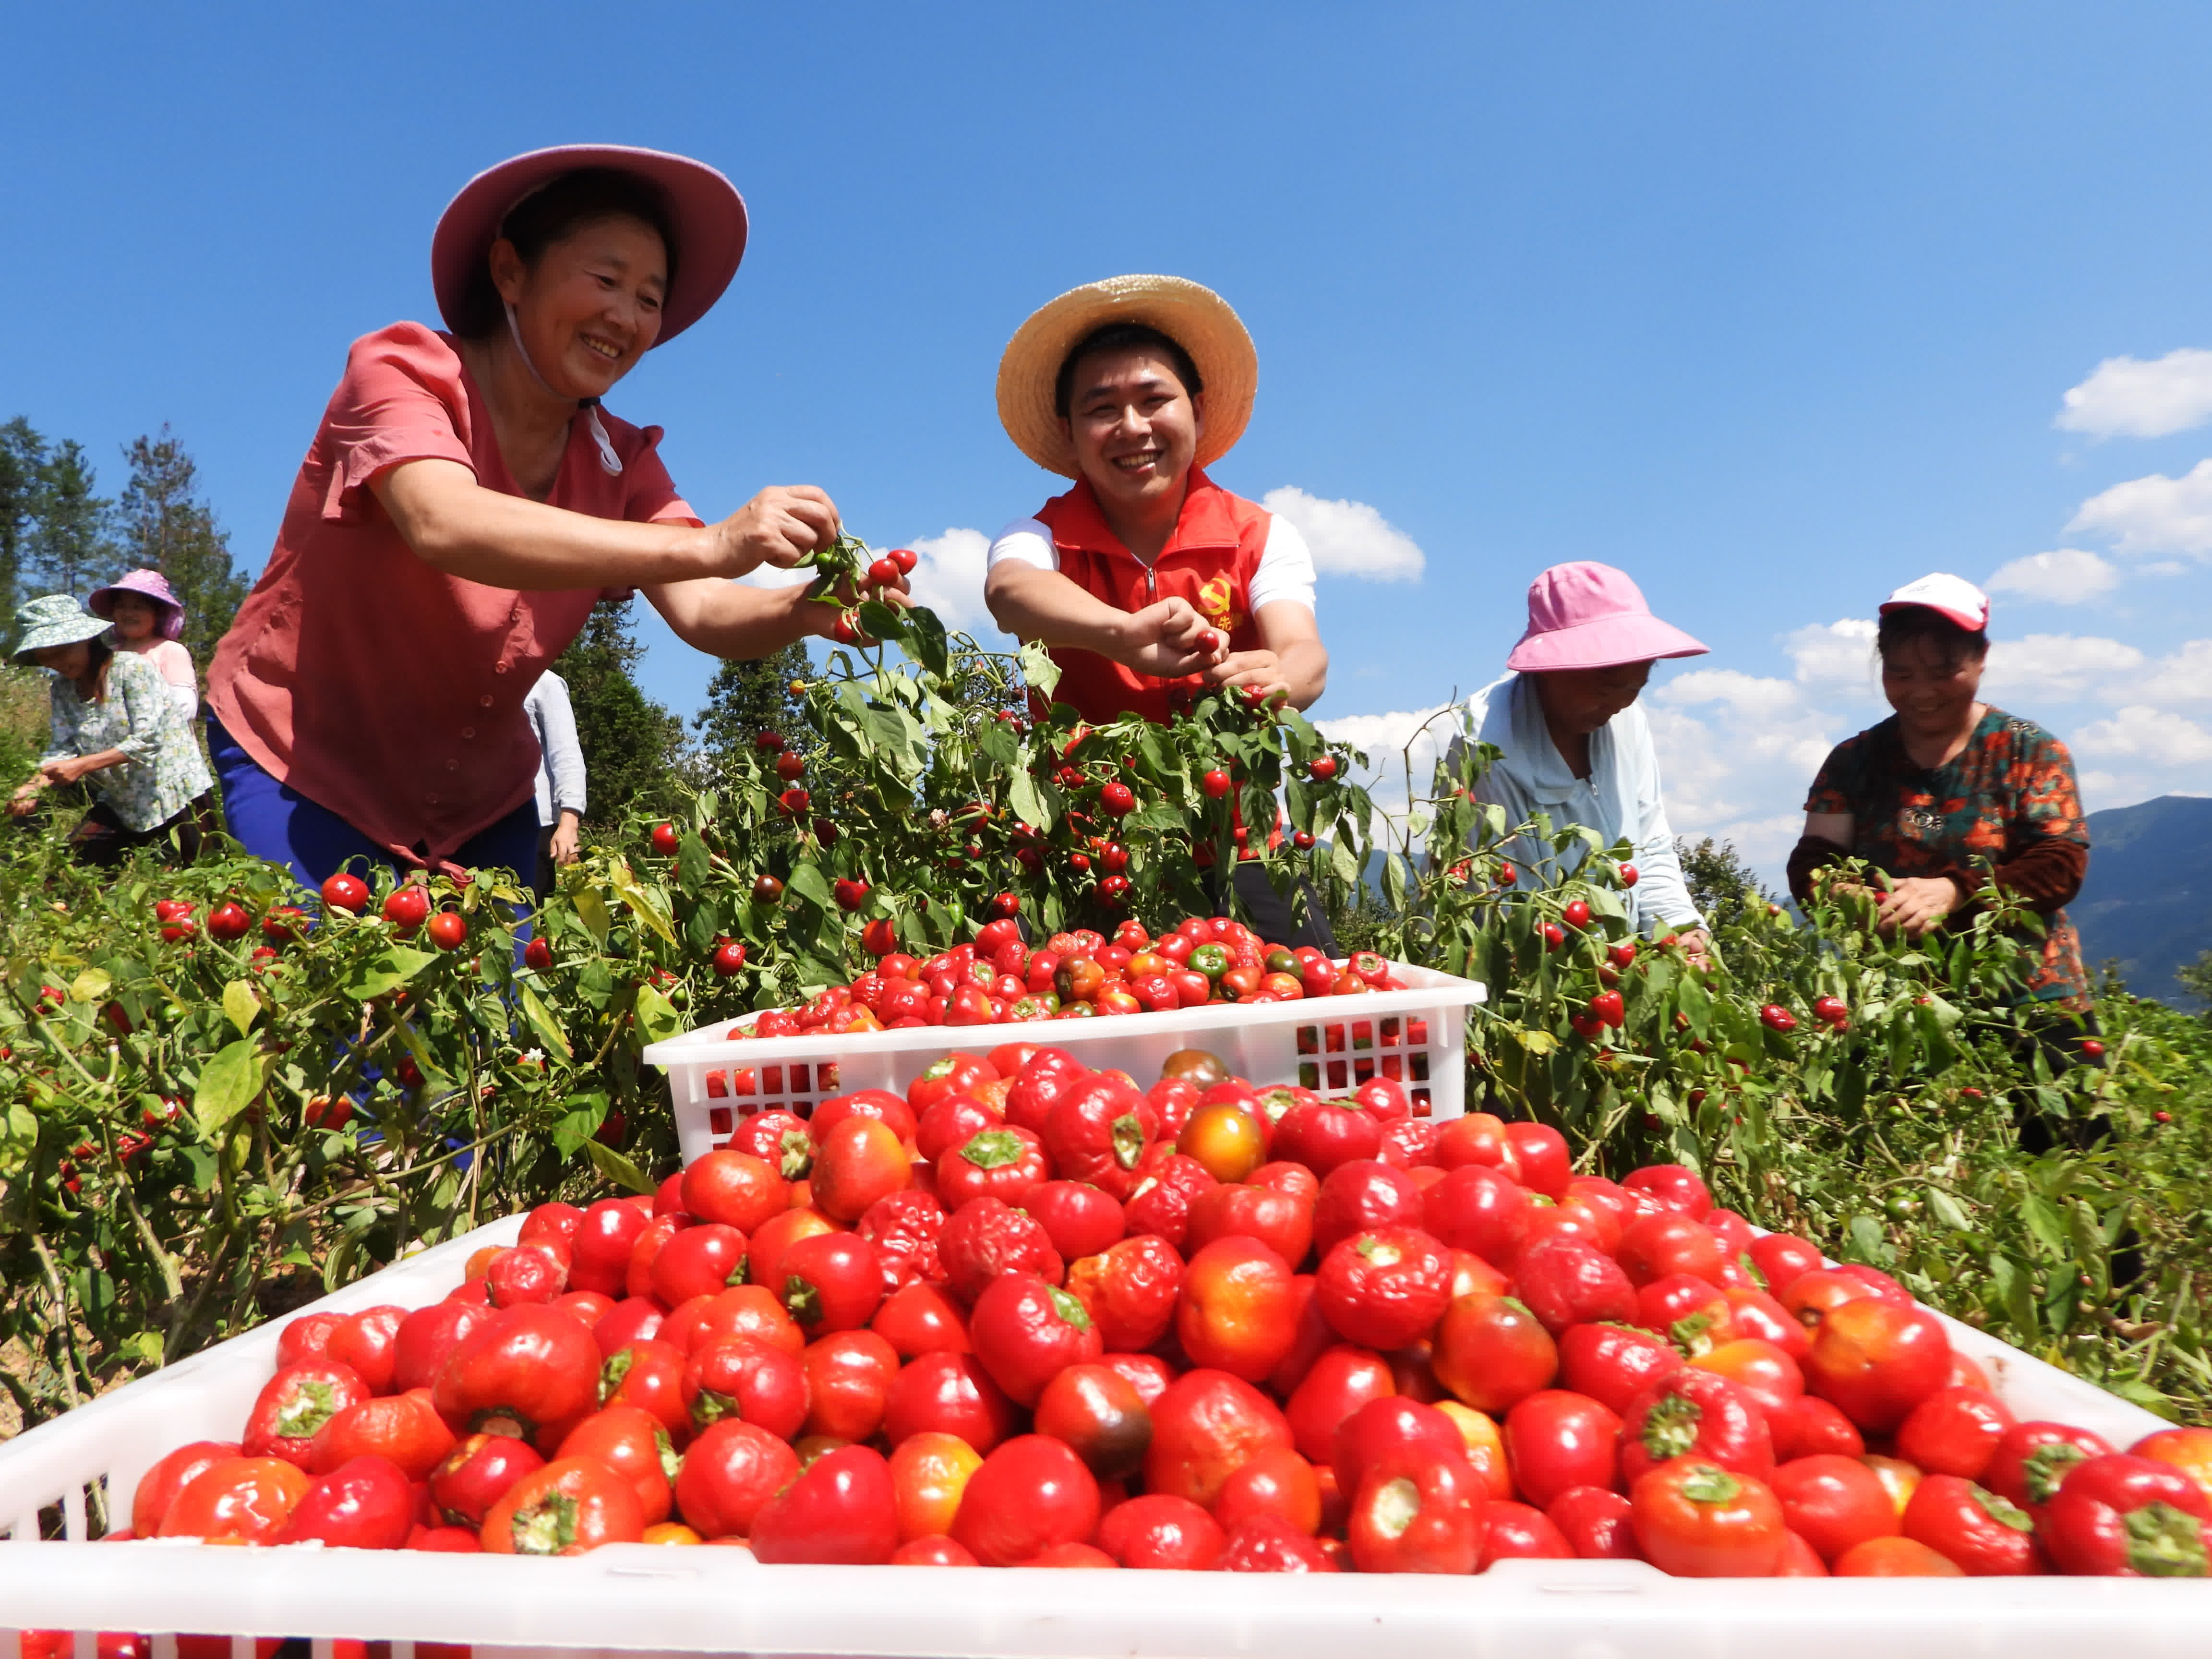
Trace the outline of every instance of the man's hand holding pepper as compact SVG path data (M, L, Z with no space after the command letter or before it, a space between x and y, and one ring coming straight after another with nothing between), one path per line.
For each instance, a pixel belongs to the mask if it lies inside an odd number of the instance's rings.
M1227 638L1184 599L1170 597L1132 613L1121 613L1113 659L1135 672L1164 678L1176 678L1214 669L1227 658Z

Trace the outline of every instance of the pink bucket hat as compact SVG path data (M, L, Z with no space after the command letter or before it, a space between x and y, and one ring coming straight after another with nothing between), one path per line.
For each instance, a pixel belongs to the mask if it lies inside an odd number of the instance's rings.
M1580 562L1555 566L1541 574L1528 589L1528 626L1507 660L1507 668L1518 672L1589 669L1705 653L1709 647L1652 615L1639 589L1626 573L1599 562Z
M126 574L112 584L94 592L86 601L86 608L94 616L112 622L115 596L127 592L153 601L158 611L157 631L167 640L179 639L184 626L184 609L161 572L151 569L137 569Z
M664 302L657 344L666 343L706 313L721 295L739 266L747 241L748 219L743 199L731 181L717 169L690 158L643 148L613 145L567 145L532 151L510 159L477 175L459 192L442 214L434 234L431 254L434 292L448 326L458 326L472 278L482 267L506 217L526 196L563 174L583 168L602 168L636 176L660 191L678 247L674 279Z

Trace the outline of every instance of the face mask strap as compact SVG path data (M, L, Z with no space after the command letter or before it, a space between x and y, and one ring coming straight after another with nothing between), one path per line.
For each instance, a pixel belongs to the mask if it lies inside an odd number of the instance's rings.
M596 444L603 471L612 476L621 476L624 468L601 419L599 400L595 397L579 400L579 407L586 412L586 425ZM515 310L510 303L503 306L507 327L518 355L537 383L551 396L560 396L537 368L522 338Z

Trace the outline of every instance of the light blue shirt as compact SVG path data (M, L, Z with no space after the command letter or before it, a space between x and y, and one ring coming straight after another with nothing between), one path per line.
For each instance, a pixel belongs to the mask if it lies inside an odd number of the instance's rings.
M1502 756L1474 787L1476 800L1502 808L1510 827L1543 813L1556 830L1572 823L1589 827L1607 845L1626 838L1634 848L1638 884L1626 893L1640 930L1702 927L1704 920L1690 898L1662 799L1660 769L1644 711L1633 703L1589 737L1590 775L1577 779L1550 736L1533 683L1519 673L1510 673L1473 696L1464 707L1478 740L1502 750ZM1498 848L1502 855L1534 872L1579 866L1587 848L1572 844L1563 855L1532 836L1522 836ZM1454 739L1449 762L1455 769L1464 752L1464 739Z

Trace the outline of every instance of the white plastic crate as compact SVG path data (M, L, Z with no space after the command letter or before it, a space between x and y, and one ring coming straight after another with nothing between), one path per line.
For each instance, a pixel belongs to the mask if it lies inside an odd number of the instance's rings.
M1095 1068L1119 1068L1149 1084L1167 1056L1181 1048L1202 1048L1218 1054L1234 1073L1261 1085L1297 1084L1328 1094L1347 1092L1378 1075L1404 1084L1419 1116L1458 1116L1464 1109L1465 1011L1486 997L1480 983L1395 962L1390 971L1407 989L1256 1006L1208 1005L1176 1011L1000 1025L929 1027L854 1035L731 1040L730 1032L750 1024L757 1014L713 1024L647 1047L643 1058L666 1071L682 1157L686 1164L727 1141L739 1118L780 1107L806 1115L818 1100L871 1087L902 1092L928 1064L951 1051L984 1052L1002 1042L1026 1042L1064 1048Z
M1982 1654L2028 1659L2124 1649L2133 1658L2212 1653L2212 1582L2078 1579L1689 1581L1629 1562L1510 1562L1477 1578L1436 1578L759 1566L744 1549L617 1547L567 1559L88 1542L86 1492L105 1480L112 1512L125 1510L142 1471L185 1440L234 1437L274 1361L276 1324L179 1363L0 1446L0 1517L16 1541L0 1541L0 1659L14 1659L18 1630L76 1629L79 1659L92 1659L91 1632L106 1628L155 1634L156 1659L174 1659L174 1632L316 1638L319 1659L332 1638L472 1644L480 1659L502 1655L968 1656L969 1659L1064 1659L1096 1655L1323 1659L1386 1653L1392 1659L1506 1659L1564 1655L1646 1659L1720 1659L1782 1650L1796 1659ZM2153 1416L1968 1328L1946 1322L1954 1344L1987 1367L1996 1388L2020 1415L2078 1422L2123 1446L2161 1425ZM315 1309L428 1304L451 1289L473 1249L514 1240L520 1221L512 1217L350 1285ZM60 1504L73 1541L40 1543L37 1512Z

